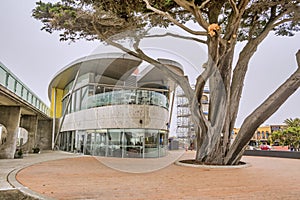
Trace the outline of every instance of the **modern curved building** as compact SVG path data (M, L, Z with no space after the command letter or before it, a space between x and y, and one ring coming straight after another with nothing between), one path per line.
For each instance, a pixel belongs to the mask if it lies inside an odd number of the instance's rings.
M59 119L56 125L59 131L55 136L55 140L57 147L61 150L73 152L79 152L90 155L113 157L134 157L136 158L161 157L166 155L168 144L168 129L170 117L170 105L173 104L175 84L166 77L159 69L150 65L144 65L141 60L124 53L106 53L104 54L97 54L79 59L68 65L56 74L49 85L48 93L51 103L52 117ZM183 74L182 66L178 63L171 60L163 59L159 60L176 73Z

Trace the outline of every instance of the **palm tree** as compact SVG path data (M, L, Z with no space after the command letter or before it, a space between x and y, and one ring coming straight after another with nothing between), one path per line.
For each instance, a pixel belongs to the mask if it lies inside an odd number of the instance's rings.
M284 123L289 127L300 127L300 119L299 118L295 118L295 119L290 118L285 120L284 119Z
M299 118L295 118L295 119L290 118L283 121L287 126L288 127L283 130L280 130L273 133L272 134L272 139L279 139L281 144L284 145L289 145L295 149L295 150L299 150L300 146L300 120Z

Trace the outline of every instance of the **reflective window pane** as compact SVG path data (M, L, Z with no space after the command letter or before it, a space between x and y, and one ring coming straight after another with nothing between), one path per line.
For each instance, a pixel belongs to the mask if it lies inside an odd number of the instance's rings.
M109 129L108 132L108 156L113 157L122 157L122 151L121 147L122 141L122 133L123 133L121 129Z
M15 85L16 81L13 77L9 76L8 81L8 86L7 84L8 89L9 89L14 92L15 90Z
M145 157L149 158L154 157L158 157L158 137L158 130L146 130L145 133Z
M95 135L95 139L93 151L93 155L96 156L107 156L107 154L106 153L108 148L107 143L107 135L106 130L96 130Z
M7 74L5 70L0 67L0 84L3 84L1 85L6 86L6 80Z
M124 157L137 158L143 158L144 139L144 129L125 129L124 136Z
M16 92L15 93L19 96L21 97L22 95L22 86L18 81L16 84Z

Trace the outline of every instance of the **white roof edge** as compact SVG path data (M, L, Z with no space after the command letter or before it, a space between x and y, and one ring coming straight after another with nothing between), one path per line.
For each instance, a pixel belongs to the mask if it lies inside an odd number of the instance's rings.
M67 69L76 64L86 61L95 60L93 59L110 58L121 58L119 57L130 59L139 61L140 59L130 55L126 53L114 52L110 52L112 53L105 53L93 54L86 56L80 58L75 60L68 64L60 70L53 76L51 80L54 80L55 78L56 77Z

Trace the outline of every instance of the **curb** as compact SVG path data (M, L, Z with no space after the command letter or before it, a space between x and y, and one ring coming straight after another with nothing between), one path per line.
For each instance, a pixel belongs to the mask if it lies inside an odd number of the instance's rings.
M250 167L252 166L251 164L247 163L240 165L203 165L191 164L183 163L179 161L177 161L173 164L180 166L196 168L209 169L238 169Z
M42 194L35 192L31 190L27 187L23 185L19 182L17 181L16 176L18 172L27 167L32 166L30 165L26 166L23 166L19 168L15 169L14 169L8 174L7 179L8 183L14 188L12 189L16 189L20 191L24 194L31 197L42 200L55 200L52 198L50 198L42 195Z
M12 186L12 189L16 189L23 193L23 194L36 199L43 200L54 200L53 198L47 197L41 194L36 192L21 184L16 178L16 176L21 170L36 164L45 162L50 161L64 159L73 158L76 156L72 157L64 157L48 159L40 161L32 162L33 163L23 165L13 169L7 174L6 179L8 183ZM83 155L79 155L77 156L81 156ZM64 151L63 153L65 153Z

